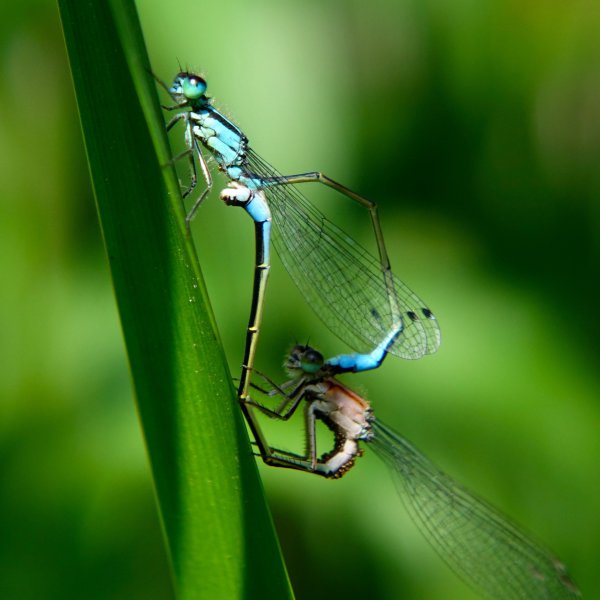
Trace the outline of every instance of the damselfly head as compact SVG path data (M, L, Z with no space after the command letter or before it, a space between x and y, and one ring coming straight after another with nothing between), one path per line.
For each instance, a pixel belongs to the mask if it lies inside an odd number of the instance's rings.
M285 366L290 374L295 375L300 373L309 374L317 373L324 366L324 358L322 354L313 348L307 345L296 345L291 350L287 358Z
M207 82L200 76L192 73L184 72L180 72L175 78L169 92L178 105L195 104L201 104L208 101L208 97L204 96L207 88Z

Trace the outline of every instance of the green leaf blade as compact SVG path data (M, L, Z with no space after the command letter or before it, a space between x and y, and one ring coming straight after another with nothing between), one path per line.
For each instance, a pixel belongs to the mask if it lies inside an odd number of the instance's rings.
M59 4L93 184L138 402L138 408L154 478L159 507L173 567L176 592L179 598L291 598L291 590L225 360L192 242L186 231L178 183L172 169L160 167L168 161L168 146L134 6L131 2L89 3L61 0Z

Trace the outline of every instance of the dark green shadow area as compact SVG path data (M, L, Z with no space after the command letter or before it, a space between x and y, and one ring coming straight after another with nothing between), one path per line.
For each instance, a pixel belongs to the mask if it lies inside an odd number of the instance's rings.
M176 593L179 598L288 598L292 596L282 558L231 381L191 239L185 229L179 186L172 168L162 168L170 159L163 121L134 5L130 2L89 3L61 0L59 4L101 225L108 257L138 404L138 409L153 474L159 507L173 569Z

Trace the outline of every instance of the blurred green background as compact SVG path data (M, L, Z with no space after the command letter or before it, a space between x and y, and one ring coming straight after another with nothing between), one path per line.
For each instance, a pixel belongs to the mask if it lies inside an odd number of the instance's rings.
M438 354L416 363L391 358L379 371L347 380L371 399L380 418L404 434L446 470L509 514L560 554L589 599L600 586L600 418L598 364L600 242L600 12L592 2L453 1L187 2L140 1L138 5L154 71L168 81L181 64L204 72L217 105L242 127L256 149L283 173L319 169L378 202L395 271L432 306L442 325L443 344ZM3 598L172 598L165 555L104 252L100 238L56 5L46 0L25 0L0 8L0 271L0 593ZM303 474L260 467L298 599L345 597L443 599L476 597L438 560L409 521L383 465L369 451L342 481L325 481ZM214 194L193 223L198 250L233 374L240 364L251 286L253 231L245 214L223 206ZM347 351L313 316L277 260L274 264L258 367L280 379L282 357L293 341L307 339L327 353ZM316 187L306 190L367 246L372 245L368 221L360 211ZM268 430L289 447L301 438L299 430L273 425Z

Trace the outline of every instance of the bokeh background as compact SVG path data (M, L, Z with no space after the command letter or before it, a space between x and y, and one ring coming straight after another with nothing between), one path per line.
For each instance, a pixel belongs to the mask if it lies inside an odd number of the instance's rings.
M167 80L178 70L178 62L204 72L217 105L242 127L260 153L284 173L319 169L378 202L395 271L432 306L441 322L444 341L438 355L413 363L390 358L381 370L348 381L371 399L380 418L399 430L439 464L544 540L567 564L589 599L600 587L600 419L599 386L600 285L600 12L593 2L391 0L202 2L140 0L138 4L154 71ZM137 420L121 334L96 217L57 9L49 0L23 0L0 8L0 503L0 595L4 598L172 598L147 461ZM353 472L338 482L260 466L297 598L445 599L474 597L427 546L406 516L384 466L368 450ZM214 195L193 223L199 254L233 374L240 363L251 286L252 234L246 215L223 206ZM308 338L327 353L347 351L310 311L277 261L273 267L259 367L280 379L282 357L292 342ZM365 214L312 186L307 192L368 247L373 245ZM269 431L290 447L300 440L300 430L289 424Z

